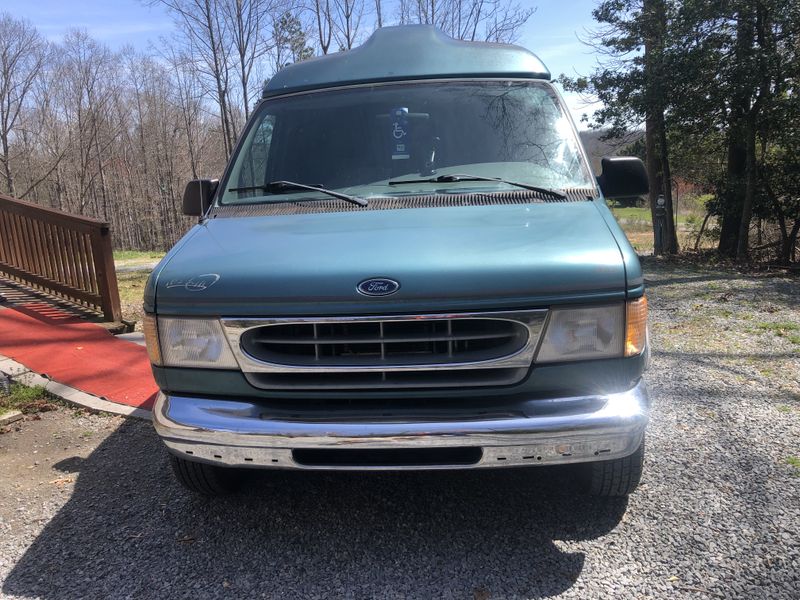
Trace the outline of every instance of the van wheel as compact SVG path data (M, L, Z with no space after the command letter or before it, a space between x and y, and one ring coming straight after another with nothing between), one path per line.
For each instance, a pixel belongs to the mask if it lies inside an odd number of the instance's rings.
M645 446L644 438L640 445L634 453L623 458L589 463L585 476L588 493L595 496L611 497L620 496L627 496L637 489L642 475Z
M210 497L229 494L240 488L243 478L241 473L235 469L222 467L199 462L189 461L170 454L170 460L174 475L179 483L191 492Z

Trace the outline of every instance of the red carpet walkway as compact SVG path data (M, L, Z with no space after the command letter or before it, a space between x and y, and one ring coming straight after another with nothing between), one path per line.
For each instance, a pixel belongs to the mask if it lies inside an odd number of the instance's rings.
M153 379L145 348L128 341L117 339L100 326L88 322L43 302L31 302L0 309L0 353L53 380L114 402L150 410L158 389Z

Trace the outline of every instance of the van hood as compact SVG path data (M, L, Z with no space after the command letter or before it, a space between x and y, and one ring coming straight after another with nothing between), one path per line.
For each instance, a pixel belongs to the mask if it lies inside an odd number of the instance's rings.
M603 203L579 202L358 211L270 216L214 217L193 228L162 261L151 276L145 296L145 309L163 314L255 316L366 314L535 307L550 304L624 299L626 294L626 271L621 248L610 229ZM399 289L389 296L369 297L357 292L358 283L371 278L387 278L399 283Z

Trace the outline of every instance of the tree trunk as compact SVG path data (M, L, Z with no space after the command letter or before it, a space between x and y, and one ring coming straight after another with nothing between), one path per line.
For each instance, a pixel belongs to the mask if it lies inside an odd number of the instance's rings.
M671 195L669 188L669 161L667 155L666 135L663 106L664 102L662 83L662 56L664 41L665 15L665 7L662 0L643 0L642 7L645 48L644 65L644 91L647 103L647 111L645 125L645 138L646 162L650 186L649 198L654 229L654 254L658 256L666 252L674 251L670 241L671 203L666 204ZM663 193L667 215L664 233L662 237L657 236L655 228L658 222L656 216L657 200ZM674 233L674 222L672 228Z
M699 246L702 236L705 231L708 221L712 213L706 212L706 213L695 241L694 248L695 252L699 251Z
M249 119L250 111L249 100L249 90L248 90L250 71L248 67L248 45L246 39L247 34L245 29L250 26L245 24L243 14L244 9L241 0L237 0L236 5L235 12L237 43L237 48L239 56L240 82L242 90L242 98L245 122Z
M4 169L4 174L6 181L6 186L10 197L15 197L15 184L11 169L8 139L7 135L2 135L1 137Z
M736 260L741 263L747 261L749 256L749 231L751 222L757 182L756 175L756 113L753 109L748 116L746 130L745 184L745 191L737 239Z
M795 222L791 232L789 236L789 262L795 262L796 258L796 249L798 240L798 236L800 233L800 219L795 221Z
M648 197L650 206L652 222L654 226L657 222L656 214L657 200L663 187L660 168L660 161L658 157L656 138L656 130L655 117L651 111L646 119L645 140L646 166L650 184ZM660 237L654 235L654 254L657 256L663 254L664 249Z
M756 6L754 27L757 41L757 49L754 49L757 57L756 69L760 74L760 81L756 95L748 114L746 133L746 188L737 244L737 262L745 262L748 258L749 232L752 216L757 184L757 149L758 123L761 110L764 105L769 103L771 95L775 93L769 67L766 63L765 53L771 56L774 52L774 40L772 36L772 18L764 2L756 2ZM766 136L762 136L762 162L766 151Z
M219 54L218 41L218 35L215 35L215 29L212 19L212 9L208 0L205 1L205 23L209 36L209 43L211 48L214 70L214 77L217 90L218 102L220 109L220 114L223 137L225 144L225 155L228 159L232 152L234 141L232 137L231 125L229 121L229 110L227 104L227 91L222 82L222 69L221 58Z
M738 246L738 237L746 188L746 175L747 153L742 123L734 121L731 125L729 131L725 185L721 198L720 209L721 227L718 251L723 257L734 258Z
M743 71L735 82L738 87L734 90L729 113L727 170L725 180L725 187L721 195L720 213L721 219L721 229L718 250L723 257L735 258L739 245L739 236L746 193L748 145L747 136L747 119L750 109L752 90L747 84L749 78L746 70L750 62L749 58L753 51L755 22L752 8L745 5L738 15L734 64Z
M321 52L324 56L328 53L332 34L332 26L329 0L325 0L324 13L320 0L316 0L315 3L318 34Z
M679 249L678 245L676 227L673 208L672 185L672 181L666 132L666 126L663 116L663 109L659 108L657 115L659 134L660 165L665 204L665 211L664 252L667 254L676 254Z

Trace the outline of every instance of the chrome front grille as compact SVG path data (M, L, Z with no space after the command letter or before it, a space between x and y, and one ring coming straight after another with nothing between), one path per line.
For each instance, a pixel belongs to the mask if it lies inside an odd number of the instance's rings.
M228 319L222 320L232 347L241 368L253 385L267 389L339 389L373 387L430 387L500 385L514 383L523 378L530 366L546 314L545 310L507 312L413 315L374 317L348 317L281 319Z
M263 362L312 367L346 367L388 365L392 366L409 365L419 366L458 362L472 362L496 359L518 352L527 342L530 333L524 324L516 321L485 319L433 319L429 320L278 324L253 328L240 337L243 352Z

